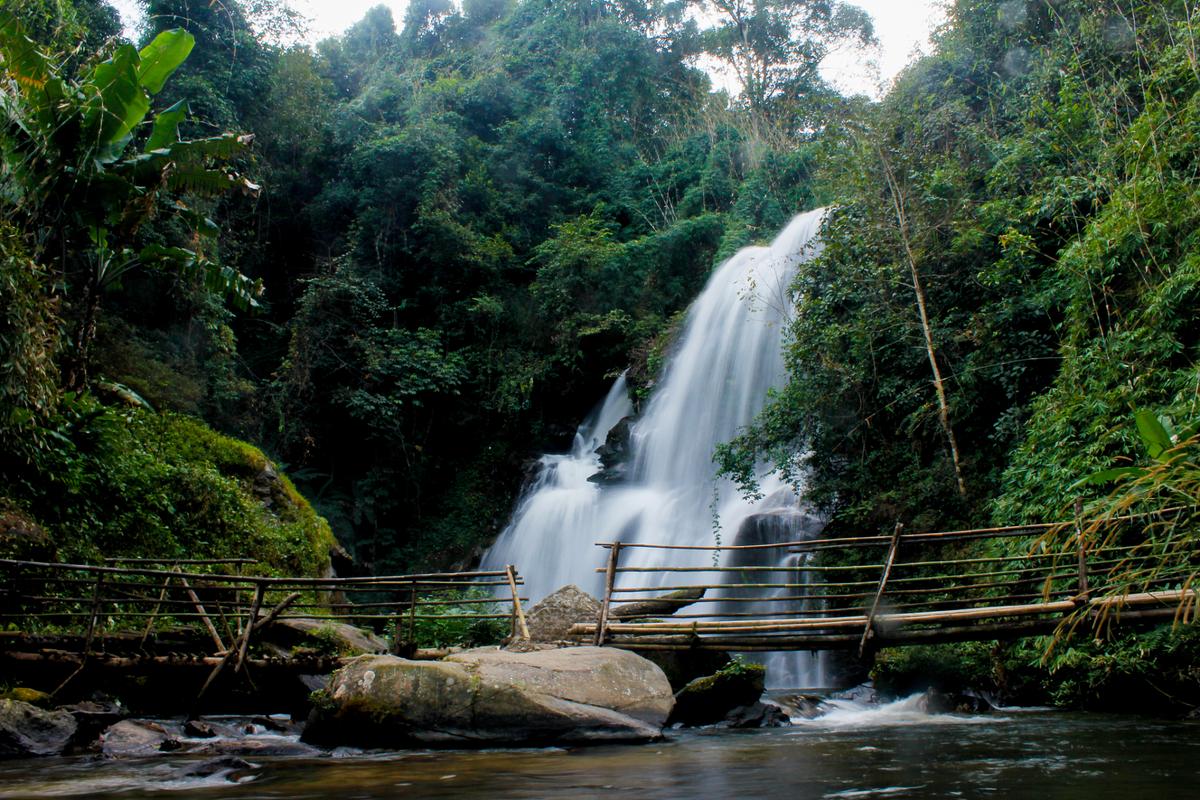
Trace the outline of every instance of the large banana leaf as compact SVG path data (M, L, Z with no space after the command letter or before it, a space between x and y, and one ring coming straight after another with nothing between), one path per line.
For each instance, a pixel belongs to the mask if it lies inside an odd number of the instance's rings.
M130 44L118 48L112 59L97 65L85 85L85 90L89 95L84 116L86 127L92 135L97 149L96 158L99 163L110 163L118 158L134 128L146 118L150 108L149 98L138 81L137 73L139 60L137 52Z
M178 130L187 113L187 107L185 102L181 100L167 109L159 113L155 118L151 134L144 148L147 152L165 149L179 142Z
M152 95L159 93L166 81L187 58L194 46L195 40L191 34L181 29L173 29L161 33L149 44L140 51L140 64L138 70L138 83Z

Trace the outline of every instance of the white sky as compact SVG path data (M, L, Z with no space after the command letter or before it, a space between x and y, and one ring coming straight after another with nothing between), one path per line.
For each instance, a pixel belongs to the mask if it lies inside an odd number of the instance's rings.
M927 51L929 35L943 17L941 9L942 0L850 0L872 15L880 45L879 53L853 52L839 52L829 58L822 69L826 77L843 91L868 94L877 97L917 50ZM398 25L402 19L408 0L293 0L293 6L310 17L313 40L340 33L363 16L368 9L381 4L391 7ZM110 0L121 11L127 26L136 18L136 0Z

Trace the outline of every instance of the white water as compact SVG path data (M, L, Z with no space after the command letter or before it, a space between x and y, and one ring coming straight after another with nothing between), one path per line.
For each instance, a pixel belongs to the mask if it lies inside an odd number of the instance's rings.
M827 699L822 702L823 714L811 719L792 719L793 726L809 729L839 731L911 726L916 725L961 725L1006 723L1010 718L996 715L979 715L932 713L927 710L927 698L922 694L918 694L886 703L869 703L848 699Z
M595 541L684 545L742 544L790 541L816 535L821 525L790 488L773 474L761 475L762 501L747 501L727 479L716 479L713 452L718 444L732 440L762 410L771 389L781 387L785 377L782 347L793 302L789 286L799 264L817 253L823 209L795 217L768 247L746 247L718 267L689 311L682 331L642 416L631 426L627 472L619 482L600 484L587 480L603 470L597 450L613 427L632 412L624 379L618 379L599 408L580 426L570 453L542 457L538 474L518 502L513 518L482 561L487 569L514 563L525 577L533 601L569 583L598 596L604 589L595 569L604 559ZM821 686L818 662L808 654L777 654L768 659L768 678L774 686ZM621 551L621 566L710 566L714 551L666 551L634 548ZM666 574L622 574L617 586L667 585ZM688 574L688 583L718 583L721 573ZM734 561L725 551L721 566L743 566L761 562L744 558ZM628 601L648 595L631 593L619 597ZM803 565L794 562L780 564L782 570Z

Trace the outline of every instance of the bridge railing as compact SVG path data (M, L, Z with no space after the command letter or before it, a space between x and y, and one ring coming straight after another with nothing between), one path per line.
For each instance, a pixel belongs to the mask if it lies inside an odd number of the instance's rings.
M422 637L434 637L433 646L442 627L494 623L507 624L515 635L524 634L523 579L511 565L501 570L337 578L271 577L253 574L256 561L245 559L185 559L179 560L113 559L100 566L0 559L0 630L11 634L83 637L85 653L100 636L118 633L144 647L151 636L189 632L219 657L237 651L243 658L251 637L276 620L299 622L299 630L311 630L319 643L324 623L344 622L389 635L396 650L416 647ZM511 600L498 599L496 594L506 592Z
M714 649L765 650L839 648L866 650L887 643L1001 638L1052 632L1085 619L1104 623L1119 614L1122 619L1156 621L1190 613L1197 599L1191 585L1200 552L1167 569L1145 569L1157 556L1153 542L1137 535L1137 518L1129 517L1129 531L1086 551L1079 521L943 532L906 533L899 523L891 535L813 539L769 544L693 546L608 542L596 543L606 551L604 593L597 622L574 626L573 634L580 639L638 649Z

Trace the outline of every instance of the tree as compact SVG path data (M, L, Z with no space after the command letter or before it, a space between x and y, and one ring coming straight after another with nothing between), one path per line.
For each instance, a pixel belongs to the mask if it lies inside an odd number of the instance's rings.
M0 213L16 221L32 240L31 257L53 264L69 295L74 317L65 378L69 388L80 388L87 384L88 359L103 289L116 285L123 275L140 266L160 265L201 274L209 287L246 306L255 305L262 286L210 258L203 248L219 234L215 224L192 209L184 198L188 194L214 195L232 191L258 191L254 183L221 165L246 148L252 137L229 134L197 140L180 140L179 129L188 112L182 100L152 117L151 102L194 47L194 37L181 30L164 31L141 50L123 44L79 80L64 76L62 67L28 38L13 18L0 19L0 54L5 68L3 150L8 189ZM139 234L143 224L160 213L180 220L192 234L189 246L143 242Z
M721 21L703 34L703 50L731 67L741 84L741 98L755 120L786 123L789 115L796 115L805 96L823 91L825 87L819 73L820 64L834 48L849 44L868 46L874 42L873 26L869 16L858 7L836 0L692 0L703 9L719 17ZM790 133L800 132L793 125Z

